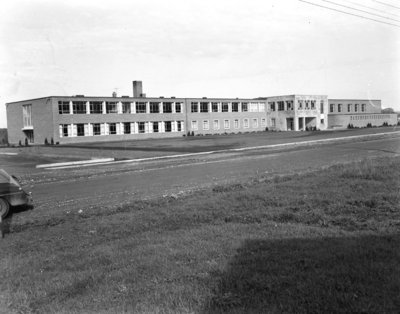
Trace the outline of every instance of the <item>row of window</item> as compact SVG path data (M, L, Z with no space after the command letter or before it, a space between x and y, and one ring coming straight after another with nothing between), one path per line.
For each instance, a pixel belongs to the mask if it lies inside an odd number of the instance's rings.
M194 113L223 112L265 112L265 103L259 103L253 102L249 103L245 102L191 102L191 112Z
M87 102L83 101L59 101L58 104L59 114L81 114L126 113L175 113L182 113L182 103L178 102L173 103L171 102L137 102L133 103L129 102L113 102L91 101Z
M386 119L390 119L390 115L385 115L380 114L376 115L366 115L354 116L350 116L350 120L369 120Z
M359 112L360 109L360 105L358 104L347 104L347 112L353 112L353 106L354 108L354 112ZM343 104L337 104L337 112L343 112L344 107ZM335 111L335 108L336 104L330 104L330 111L331 113ZM361 112L365 112L366 110L366 104L361 104Z
M214 130L218 130L221 128L220 125L220 120L216 119L212 121L212 129ZM192 120L191 123L191 130L195 131L200 129L199 128L199 122L196 120ZM203 120L202 123L202 130L210 130L210 121L208 120ZM231 120L226 119L224 120L223 121L223 129L231 129ZM259 122L257 118L253 118L252 120L251 118L251 127L254 128L258 128L259 126ZM250 119L246 118L244 118L242 122L243 128L249 128L250 126ZM235 129L239 129L240 127L240 119L233 119L233 128ZM261 118L261 127L266 127L266 120L265 118Z
M287 100L289 101L284 101L268 102L270 110L273 111L281 111L294 110L294 104L293 100ZM316 108L316 100L298 100L297 103L297 109L300 110L315 110ZM324 102L322 99L320 102L320 113L324 113Z
M184 132L184 121L173 121L151 122L146 122L142 121L140 122L107 123L89 123L67 124L60 124L59 127L60 137L90 136L105 135L137 134L144 133L153 133L176 132Z

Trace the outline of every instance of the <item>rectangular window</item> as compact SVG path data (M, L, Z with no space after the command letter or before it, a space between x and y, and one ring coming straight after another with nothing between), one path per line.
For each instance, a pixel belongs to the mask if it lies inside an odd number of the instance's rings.
M261 118L261 125L262 127L266 127L266 119L265 118Z
M293 101L286 101L287 109L288 110L293 110Z
M138 122L138 133L145 133L145 122Z
M153 122L153 133L158 133L159 131L159 122Z
M182 122L181 121L177 121L177 131L180 132L182 131Z
M275 111L276 110L275 107L275 102L269 102L270 109L271 111Z
M265 112L265 103L259 103L259 112Z
M233 102L232 105L232 112L238 112L239 110L239 103L237 102Z
M107 114L112 113L118 113L117 102L106 102L106 112Z
M315 102L316 104L315 100L311 100L311 109L315 109Z
M95 123L93 124L92 125L93 131L93 135L101 135L101 128L100 123Z
M198 112L198 103L196 102L191 102L191 112L193 113Z
M234 128L237 129L239 128L239 121L240 120L236 119L234 121Z
M224 120L224 129L229 129L230 127L230 121L228 120Z
M77 136L83 136L85 135L85 131L84 124L77 124Z
M91 101L90 103L89 101L90 110L90 114L102 114L102 102L98 101Z
M247 118L243 120L243 127L245 128L249 128L249 118L248 120Z
M249 111L252 112L258 112L258 103L250 103L250 106Z
M194 130L198 130L198 122L196 121L191 121L191 129Z
M176 103L175 104L175 112L177 113L181 113L181 104L182 103L178 102Z
M203 130L209 130L209 121L207 120L203 120Z
M69 135L68 128L68 124L63 124L62 126L61 124L62 134L61 132L62 137L68 137Z
M355 112L358 112L358 104L355 104L354 109Z
M170 102L164 102L163 105L163 113L172 113L172 103Z
M212 105L212 112L218 112L218 103L217 102L213 102Z
M365 112L366 108L366 106L367 105L363 104L361 106L361 111L364 112Z
M161 103L157 102L150 102L150 113L159 113L159 104Z
M201 102L200 105L200 112L204 112L202 113L208 112L208 103L206 102Z
M324 101L321 100L320 103L320 113L323 114L324 112Z
M259 119L255 118L253 120L253 128L258 128L258 120Z
M164 124L165 128L165 132L172 132L172 122L170 121L165 121Z
M307 100L305 102L305 109L310 109L310 102L311 101Z
M214 120L213 123L213 128L214 130L218 130L220 128L219 124L219 120Z
M242 112L248 112L248 103L242 103Z
M320 124L324 124L324 119L321 119L320 122Z
M109 134L114 134L118 133L116 131L116 123L109 123Z
M349 104L348 103L347 110L349 112L351 112L351 106L353 105Z
M125 122L123 125L124 129L123 130L124 134L130 134L131 132L131 123L129 122Z
M284 111L285 109L284 105L284 101L279 101L277 102L278 106L278 111Z
M228 112L229 108L229 104L227 102L223 102L222 105L222 112Z
M146 103L144 102L136 102L136 113L146 113Z
M271 120L271 127L276 127L276 120L277 119L273 118Z
M23 127L32 127L32 105L30 104L26 105L24 105L22 106L23 112Z
M299 110L303 109L303 101L302 100L298 100L298 109L301 109Z
M122 112L125 114L130 114L131 112L131 103L129 102L122 102Z
M342 104L338 104L338 112L341 112L342 110Z
M73 113L76 114L86 114L86 102L82 101L73 101Z
M59 114L69 114L70 112L69 105L69 101L58 101Z
M334 104L330 104L330 111L331 113L334 112Z

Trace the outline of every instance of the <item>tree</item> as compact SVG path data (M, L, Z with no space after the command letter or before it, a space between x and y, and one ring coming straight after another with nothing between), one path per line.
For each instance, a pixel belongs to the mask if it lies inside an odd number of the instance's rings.
M381 113L390 114L391 113L395 113L394 109L392 108L385 108L381 110Z

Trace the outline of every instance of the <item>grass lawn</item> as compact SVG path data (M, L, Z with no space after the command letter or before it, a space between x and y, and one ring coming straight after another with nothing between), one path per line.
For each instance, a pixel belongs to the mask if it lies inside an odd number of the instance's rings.
M31 225L12 226L10 234L0 242L0 311L7 313L117 313L125 312L146 313L328 313L336 312L399 313L400 306L400 157L365 160L354 164L338 165L312 172L292 176L258 177L240 184L221 186L180 197L170 197L138 202L119 208L100 208L84 214L71 213L63 218L43 224L39 217Z

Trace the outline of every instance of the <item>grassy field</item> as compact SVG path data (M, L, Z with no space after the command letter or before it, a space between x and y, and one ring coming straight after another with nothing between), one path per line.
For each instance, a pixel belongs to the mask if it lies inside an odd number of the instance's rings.
M97 208L85 213L71 213L62 219L43 221L40 217L28 225L11 226L10 233L0 243L0 308L5 313L119 313L124 312L147 313L328 313L336 312L399 313L400 306L400 157L365 160L354 164L338 165L325 169L291 176L259 177L239 184L220 186L188 195L163 197L159 199L137 202L120 208Z

